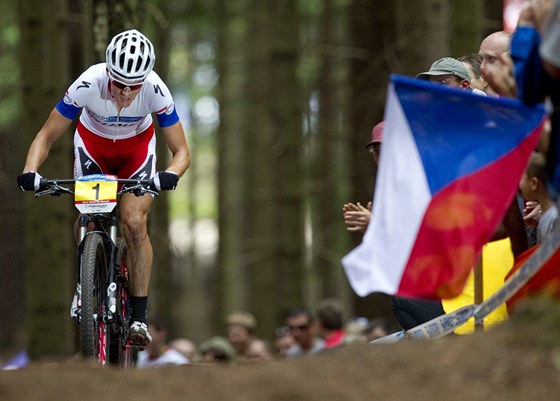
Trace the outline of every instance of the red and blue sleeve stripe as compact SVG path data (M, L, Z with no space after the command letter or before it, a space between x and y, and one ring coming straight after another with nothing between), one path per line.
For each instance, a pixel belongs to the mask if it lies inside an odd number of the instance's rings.
M163 109L156 112L158 122L160 127L165 128L163 127L168 127L173 125L179 121L179 117L177 113L175 108L173 109L171 113L167 114L166 111L167 107Z
M74 120L81 108L74 105L70 105L64 102L63 98L62 100L61 100L57 103L56 108L63 116L71 120Z

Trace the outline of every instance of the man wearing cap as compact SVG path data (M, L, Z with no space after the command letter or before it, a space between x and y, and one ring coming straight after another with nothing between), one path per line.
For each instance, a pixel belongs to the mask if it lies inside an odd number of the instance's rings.
M345 223L348 231L358 231L365 232L370 221L371 215L372 202L370 201L365 207L359 203L347 203L343 205L343 214ZM382 121L374 126L371 135L371 140L365 147L372 155L374 163L378 166L382 139L383 139L384 127L384 122Z
M372 155L374 161L377 166L379 162L379 157L381 145L384 129L384 123L383 121L374 126L371 136L371 141L364 148L369 151Z
M434 83L437 83L453 87L461 88L465 89L470 88L470 76L466 68L462 62L450 57L445 57L436 61L431 65L430 70L419 74L415 77Z
M456 59L449 57L445 57L434 62L428 71L418 74L416 78L427 80L427 81L461 89L464 89L476 94L486 96L486 93L482 90L471 87L471 76L464 63Z

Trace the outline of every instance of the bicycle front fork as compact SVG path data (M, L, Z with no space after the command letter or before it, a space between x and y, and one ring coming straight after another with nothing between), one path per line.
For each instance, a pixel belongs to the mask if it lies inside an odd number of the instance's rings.
M82 214L79 217L79 234L78 243L81 243L85 237L88 231L88 226L90 222L92 223L96 221L92 219L88 215ZM116 246L117 236L117 219L115 215L112 215L110 220L109 233L109 237Z
M116 313L116 305L117 299L116 295L117 289L115 273L115 268L109 268L109 283L106 292L106 304L108 308L106 318L110 322L112 322ZM70 315L76 322L80 323L81 291L81 272L78 270L77 286L73 301L72 303ZM79 216L79 243L81 244L89 230L88 225L95 222L95 219L91 219L89 215L83 214ZM109 236L114 246L116 246L117 236L117 217L113 214L110 219L109 232ZM112 255L110 259L110 264L114 265L115 261L114 256L117 248L111 249Z
M79 216L79 230L78 243L81 244L87 232L87 225L89 221L89 217L86 215L83 215L83 214Z

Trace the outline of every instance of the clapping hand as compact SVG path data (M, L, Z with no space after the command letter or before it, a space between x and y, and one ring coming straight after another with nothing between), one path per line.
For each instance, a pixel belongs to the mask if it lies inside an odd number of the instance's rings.
M347 226L347 230L355 232L356 231L365 232L369 223L371 218L371 214L372 202L368 202L367 207L365 207L358 202L357 204L351 203L347 203L343 205L343 211L344 221Z
M537 227L539 223L540 218L542 214L542 207L538 202L534 201L529 201L525 203L525 207L523 210L523 219L526 225L530 227Z

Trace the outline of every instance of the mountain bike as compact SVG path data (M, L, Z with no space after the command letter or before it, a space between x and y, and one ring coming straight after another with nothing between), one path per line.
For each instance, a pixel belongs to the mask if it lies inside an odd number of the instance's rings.
M120 179L112 175L95 174L73 179L41 179L40 188L34 197L49 195L58 196L65 193L74 195L74 203L80 214L79 219L77 284L70 315L81 327L81 353L84 358L94 359L103 365L109 364L127 367L133 366L138 349L127 342L130 316L128 274L126 262L127 252L127 245L125 240L117 235L118 228L117 201L123 193L132 193L139 197L145 194L157 196L152 180ZM73 191L66 185L74 185Z

